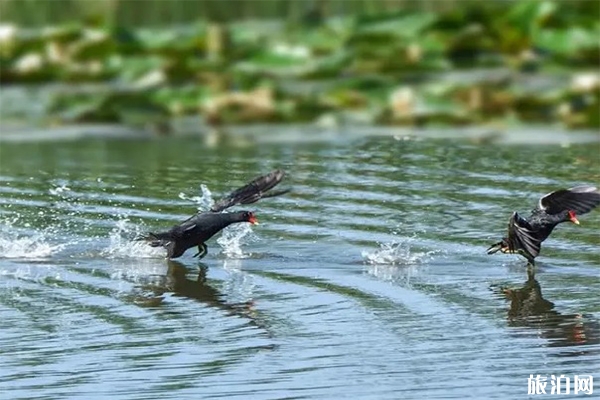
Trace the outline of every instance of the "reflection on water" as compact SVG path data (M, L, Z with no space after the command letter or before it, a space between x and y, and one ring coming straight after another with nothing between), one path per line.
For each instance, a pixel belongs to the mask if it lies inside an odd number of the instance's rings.
M226 295L207 279L208 266L203 263L198 263L198 267L189 268L179 261L173 260L166 260L167 268L166 275L150 275L139 277L136 283L135 294L132 298L136 304L144 306L159 306L165 298L165 294L171 294L176 297L182 297L199 301L204 305L225 311L227 315L245 318L250 325L263 329L268 333L268 324L264 323L264 317L255 307L254 301L250 299L242 302L231 302Z
M528 280L520 288L499 288L505 297L510 301L510 307L508 311L508 318L509 326L531 328L541 337L548 340L548 346L570 346L600 344L600 323L593 315L576 313L562 313L556 310L554 303L544 298L539 281L535 279L535 268L528 266L527 271Z

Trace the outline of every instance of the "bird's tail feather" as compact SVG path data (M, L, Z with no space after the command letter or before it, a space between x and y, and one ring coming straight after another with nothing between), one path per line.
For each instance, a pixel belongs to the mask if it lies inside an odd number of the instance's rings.
M171 238L167 232L158 233L154 233L150 232L145 236L138 239L139 240L146 240L151 247L164 247L167 251L167 258L176 258L181 256L185 252L186 248L179 245L178 241Z
M143 241L147 241L151 247L159 247L164 246L168 243L170 242L170 238L168 237L166 233L155 233L149 232L147 235L139 237L137 240Z

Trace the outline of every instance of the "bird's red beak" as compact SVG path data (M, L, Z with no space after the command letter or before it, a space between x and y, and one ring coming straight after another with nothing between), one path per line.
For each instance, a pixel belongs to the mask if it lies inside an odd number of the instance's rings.
M580 223L576 217L575 213L573 211L569 211L568 213L569 219L572 223L579 225Z
M258 225L259 223L257 219L253 214L248 220L248 222L249 222L254 225Z

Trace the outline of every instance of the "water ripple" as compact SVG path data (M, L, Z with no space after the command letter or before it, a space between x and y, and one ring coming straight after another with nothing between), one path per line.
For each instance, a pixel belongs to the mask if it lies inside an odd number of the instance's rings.
M582 226L560 226L546 242L535 274L528 275L522 259L513 255L486 256L484 248L503 234L511 211L527 212L542 194L559 187L599 183L597 152L593 146L573 145L567 151L557 146L477 146L455 140L427 139L399 141L389 137L372 137L339 143L307 141L293 148L273 142L241 149L218 147L207 151L199 140L179 139L136 142L10 143L3 144L0 204L0 318L4 323L0 356L6 368L0 372L0 390L11 398L71 398L75 396L98 398L336 398L343 394L358 398L516 398L526 393L528 374L583 374L596 372L600 357L598 226L600 215L597 211L581 217ZM286 184L294 189L289 194L250 205L262 221L260 226L234 225L209 242L210 252L200 263L188 253L176 261L165 261L163 249L152 248L134 239L146 231L170 227L257 174L275 167L289 171Z

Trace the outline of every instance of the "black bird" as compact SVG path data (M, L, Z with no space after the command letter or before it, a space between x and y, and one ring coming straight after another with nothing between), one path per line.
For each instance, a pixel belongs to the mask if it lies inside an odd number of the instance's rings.
M205 242L224 228L234 223L247 222L259 224L253 212L247 211L224 213L220 212L237 204L250 204L264 198L277 196L288 192L290 190L282 190L266 193L281 182L285 174L282 170L275 170L265 175L257 178L246 185L234 191L224 198L214 204L209 211L201 212L174 226L168 231L157 233L150 233L142 239L149 242L150 246L155 247L161 246L167 248L167 257L171 259L180 257L187 249L198 246L199 252L193 256L201 258L207 254L207 246Z
M500 251L504 253L516 253L525 257L531 265L534 265L534 259L539 255L542 243L559 223L566 222L578 223L577 215L588 213L600 204L600 193L595 186L579 186L568 189L563 189L552 192L542 197L537 206L532 212L528 219L521 217L517 212L513 212L508 224L508 235L500 241L487 249L488 255Z

